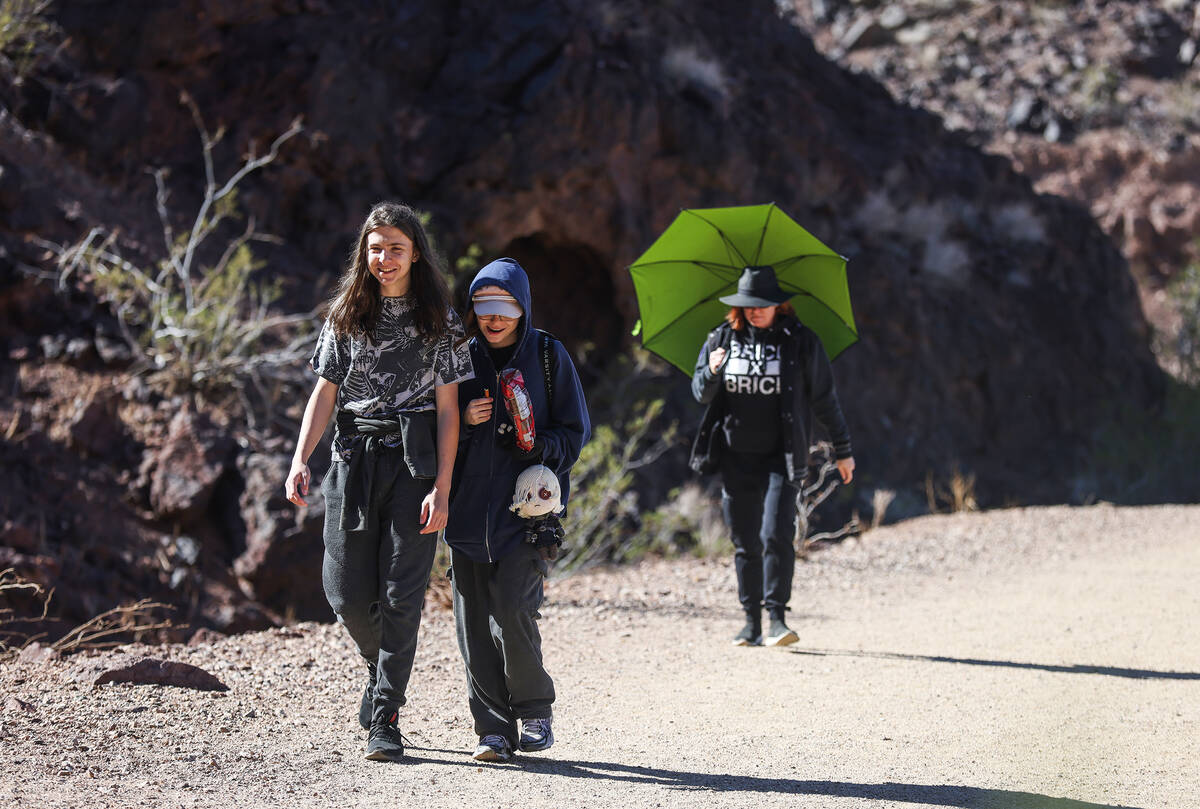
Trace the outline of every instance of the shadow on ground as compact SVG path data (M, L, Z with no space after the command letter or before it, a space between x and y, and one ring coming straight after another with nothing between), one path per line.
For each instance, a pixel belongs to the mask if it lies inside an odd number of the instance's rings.
M1083 665L1044 664L1010 661L907 654L900 653L845 650L811 649L790 648L790 653L809 656L840 656L942 663L1037 670L1057 673L1090 674L1138 679L1200 680L1200 673L1164 671L1118 667Z
M683 790L719 792L739 792L820 796L974 809L1137 809L1131 806L1103 804L1018 791L989 789L956 785L930 785L887 782L877 784L759 777L739 775L699 773L597 761L558 760L517 755L509 764L492 765L572 778L600 779ZM477 767L482 765L458 751L412 747L413 752L419 751L452 754L452 759L413 757L406 759L413 763L436 763Z

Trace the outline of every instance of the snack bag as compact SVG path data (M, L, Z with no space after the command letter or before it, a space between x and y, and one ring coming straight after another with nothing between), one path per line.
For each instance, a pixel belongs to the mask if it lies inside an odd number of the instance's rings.
M535 431L531 402L521 372L516 369L506 369L500 373L500 388L505 405L515 428L515 443L524 452L529 452L534 446Z

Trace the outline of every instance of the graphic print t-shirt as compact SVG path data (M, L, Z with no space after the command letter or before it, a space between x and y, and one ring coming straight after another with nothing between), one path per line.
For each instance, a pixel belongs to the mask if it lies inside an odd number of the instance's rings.
M415 304L411 297L383 297L383 305L374 335L336 335L328 321L323 326L310 364L318 375L338 385L337 408L359 415L386 418L435 409L435 386L461 382L474 377L468 346L463 341L464 331L461 321L452 309L447 310L447 330L440 339L433 340L420 335L413 316ZM335 439L334 456L347 460L361 436L339 436ZM382 438L385 445L396 446L402 438L398 433Z
M775 329L757 329L748 325L741 333L733 333L723 374L727 411L723 426L727 446L739 453L767 453L782 452L780 413L781 334Z

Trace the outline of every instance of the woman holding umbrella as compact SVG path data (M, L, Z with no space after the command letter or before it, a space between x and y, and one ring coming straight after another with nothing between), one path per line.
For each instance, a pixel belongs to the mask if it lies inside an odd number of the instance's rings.
M739 599L746 616L745 625L733 640L736 646L762 645L762 607L770 616L765 645L783 646L799 640L784 620L790 597L795 558L793 546L798 490L804 479L815 418L830 436L835 450L837 468L844 484L852 481L854 465L849 433L839 404L829 361L819 338L797 320L771 266L745 267L735 293L718 299L730 307L726 320L710 333L698 356L692 380L693 396L707 407L692 451L691 466L700 472L721 472L723 513L734 545Z

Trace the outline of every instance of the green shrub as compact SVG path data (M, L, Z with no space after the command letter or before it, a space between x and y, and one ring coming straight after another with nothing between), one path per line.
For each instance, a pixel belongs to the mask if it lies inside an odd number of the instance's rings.
M37 58L38 53L58 34L58 29L45 15L50 5L50 0L0 0L0 63L9 74L15 77L24 76Z
M559 572L569 572L602 562L624 561L641 555L646 551L636 539L642 522L640 500L632 487L635 470L653 461L671 444L676 432L676 424L664 426L660 423L664 403L662 398L633 403L626 417L611 412L606 423L594 424L592 438L584 448L571 474L572 492L568 517L565 523L567 534L566 550L558 565Z
M189 96L181 100L191 108L202 139L206 181L199 207L184 230L175 232L165 170L152 171L157 190L157 208L166 254L149 266L126 257L121 250L118 233L97 225L75 246L45 244L58 254L58 283L62 286L77 272L115 314L124 337L137 359L136 371L146 373L152 384L168 394L189 393L222 400L234 393L252 428L256 422L256 411L265 408L269 416L281 377L307 355L313 323L313 313L277 314L271 310L280 293L278 283L255 280L262 263L255 257L252 243L277 241L257 231L253 217L243 217L237 203L237 186L248 174L274 161L281 146L302 130L298 120L272 142L266 154L259 156L252 151L225 182L216 181L212 154L222 134L210 135Z

